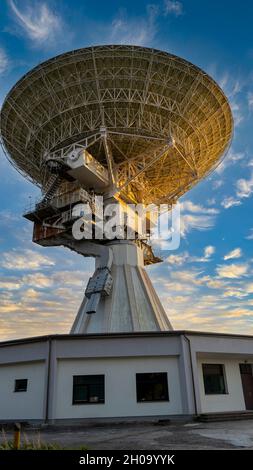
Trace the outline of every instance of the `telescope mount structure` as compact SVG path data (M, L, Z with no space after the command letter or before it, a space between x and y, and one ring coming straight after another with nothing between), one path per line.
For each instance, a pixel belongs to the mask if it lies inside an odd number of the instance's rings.
M25 75L12 89L6 98L1 111L1 140L7 156L16 169L41 188L42 198L24 216L34 224L33 241L43 246L65 246L84 256L96 257L96 269L87 286L84 298L70 333L94 333L156 331L171 330L172 326L150 281L144 266L161 261L154 254L148 242L148 232L141 239L136 231L133 240L105 239L78 240L73 237L72 228L78 217L74 210L77 205L86 204L91 209L93 225L96 215L94 206L96 197L103 196L103 209L112 202L124 205L141 203L145 205L166 203L172 206L179 198L217 167L229 146L233 130L233 119L227 98L215 81L200 69L187 61L162 51L134 46L111 45L85 48L66 53L44 62Z

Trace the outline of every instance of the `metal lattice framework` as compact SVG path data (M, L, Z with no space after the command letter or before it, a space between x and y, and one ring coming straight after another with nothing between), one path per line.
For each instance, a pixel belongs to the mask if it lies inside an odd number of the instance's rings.
M66 53L41 64L23 77L13 88L6 98L1 113L1 139L11 163L32 181L44 188L50 177L49 170L45 164L46 157L52 154L60 156L74 146L84 146L108 171L112 185L118 192L122 191L137 202L173 202L217 166L230 143L233 130L233 121L230 106L224 94L217 84L202 70L183 59L161 51L135 46L112 45L85 48Z

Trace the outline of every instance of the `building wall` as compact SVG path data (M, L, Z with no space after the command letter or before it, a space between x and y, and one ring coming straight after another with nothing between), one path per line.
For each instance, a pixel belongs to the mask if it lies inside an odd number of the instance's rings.
M56 400L55 419L72 418L120 417L132 416L144 416L178 414L182 413L182 404L179 379L178 364L178 359L175 357L149 357L135 358L129 357L127 358L87 359L75 359L68 360L64 359L58 360L57 375ZM167 372L168 376L169 402L137 403L136 398L136 385L135 374L145 372ZM88 374L105 374L105 404L88 404L72 405L73 375L85 375Z
M43 419L44 392L45 392L45 362L28 362L26 363L22 363L10 365L1 365L0 370L0 420L18 420ZM15 379L28 379L28 386L26 392L14 392Z
M198 367L199 381L201 405L201 412L215 412L238 411L246 410L245 405L240 372L239 365L241 361L234 359L216 358L206 357L198 360ZM202 366L203 363L223 364L225 372L225 379L227 387L227 394L209 395L205 394L203 377Z
M156 334L148 336L128 336L60 337L43 337L35 341L5 344L0 345L0 420L44 420L47 411L48 420L109 417L159 416L245 410L245 405L240 373L239 364L244 362L253 363L253 342L251 338L242 338L178 334ZM169 402L136 403L136 384L135 375L139 372L168 372ZM84 375L88 374L105 374L105 404L86 404L72 405L73 375ZM228 395L205 395L202 371L202 363L211 363L224 364L228 391ZM15 379L28 378L28 392L13 392ZM47 388L47 373L50 377L48 406L46 406Z

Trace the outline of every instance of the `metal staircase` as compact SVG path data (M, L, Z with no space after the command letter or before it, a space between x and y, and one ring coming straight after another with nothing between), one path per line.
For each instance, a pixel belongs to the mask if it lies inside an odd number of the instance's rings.
M38 208L40 208L46 205L52 198L61 184L63 180L63 179L61 176L57 175L52 175L49 179L45 189L45 192L43 198L37 205Z

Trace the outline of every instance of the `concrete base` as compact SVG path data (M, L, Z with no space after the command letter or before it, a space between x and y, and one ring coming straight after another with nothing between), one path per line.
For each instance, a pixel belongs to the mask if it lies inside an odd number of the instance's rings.
M87 314L86 310L88 299L85 297L82 303L73 326L70 334L100 333L146 331L167 331L173 329L166 313L156 293L144 267L143 253L143 249L131 241L117 240L105 245L112 251L113 259L110 270L113 280L113 286L111 294L108 296L101 297L96 313ZM96 268L100 267L101 259L96 257Z

